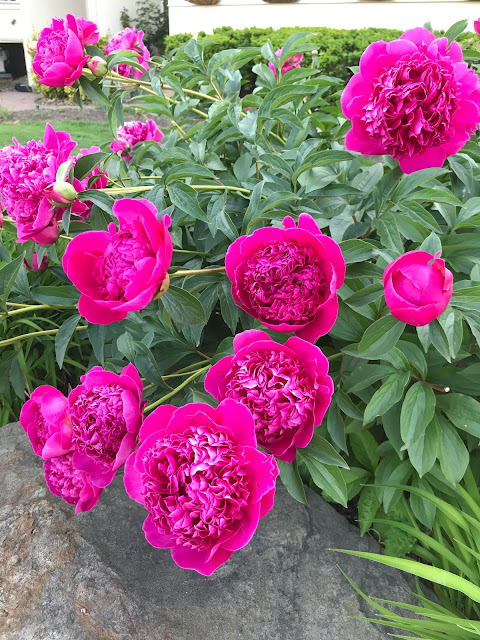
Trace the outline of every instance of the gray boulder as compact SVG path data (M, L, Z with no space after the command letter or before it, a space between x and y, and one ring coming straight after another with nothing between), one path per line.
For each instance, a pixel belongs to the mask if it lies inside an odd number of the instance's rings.
M120 476L103 493L99 503L91 512L75 516L73 508L49 493L44 484L41 461L33 454L28 440L18 423L0 429L0 640L378 640L387 638L386 629L353 618L373 612L355 593L338 570L337 562L367 594L395 600L409 600L410 585L403 574L373 563L328 551L337 548L379 551L379 547L370 537L360 538L358 531L316 494L308 490L309 510L293 500L279 483L274 510L262 520L252 542L209 578L177 568L166 550L155 550L145 541L141 526L147 512L126 496Z

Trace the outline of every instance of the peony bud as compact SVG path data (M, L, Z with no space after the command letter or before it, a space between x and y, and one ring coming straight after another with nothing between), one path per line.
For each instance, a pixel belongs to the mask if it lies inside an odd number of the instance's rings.
M95 56L88 61L87 65L89 69L96 78L100 78L106 75L108 71L108 66L105 60L99 56Z
M45 188L44 192L47 199L53 206L65 207L69 205L77 199L77 193L74 187L70 183L57 181Z
M47 269L49 261L49 257L45 254L39 266L38 261L38 256L36 252L33 252L32 256L32 260L31 265L24 257L24 263L27 269L34 271L43 271Z

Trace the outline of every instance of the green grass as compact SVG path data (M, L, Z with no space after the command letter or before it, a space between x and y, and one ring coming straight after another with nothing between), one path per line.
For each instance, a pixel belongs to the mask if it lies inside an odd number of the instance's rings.
M106 142L110 142L113 138L110 127L107 123L95 123L72 121L51 122L53 128L57 131L62 130L68 132L71 136L80 146L76 149L89 147L95 145L100 146ZM0 148L11 143L14 136L22 145L32 139L36 140L43 139L45 127L45 123L39 122L28 121L23 123L15 124L8 122L0 123Z

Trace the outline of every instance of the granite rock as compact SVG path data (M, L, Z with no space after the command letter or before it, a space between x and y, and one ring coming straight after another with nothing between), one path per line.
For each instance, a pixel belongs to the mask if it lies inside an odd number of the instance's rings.
M155 550L146 542L141 528L146 511L126 496L120 476L103 493L99 503L91 512L75 516L74 509L49 493L44 483L41 461L32 452L28 440L18 423L0 429L0 640L379 640L388 638L386 629L353 617L373 614L338 571L337 562L367 594L395 600L408 600L411 585L403 574L376 564L328 551L337 548L378 551L378 545L369 537L360 538L358 530L313 492L308 491L309 509L292 500L279 482L274 510L262 520L252 542L209 578L177 568L167 550Z

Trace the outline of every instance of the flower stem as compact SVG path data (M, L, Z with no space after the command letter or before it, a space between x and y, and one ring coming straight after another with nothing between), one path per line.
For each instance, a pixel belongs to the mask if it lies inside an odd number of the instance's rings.
M45 335L52 335L58 333L59 329L50 329L52 330L47 330L32 332L13 337L5 340L0 341L0 347L9 345L22 340L34 337ZM75 330L76 331L86 330L89 326L77 326Z
M217 272L221 272L225 271L225 267L216 267L212 268L203 269L189 270L180 270L170 274L170 277L181 277L193 275L200 275L204 274Z
M108 193L112 195L116 195L124 193L131 193L151 191L155 185L146 185L144 186L133 186L117 188L109 188L99 189L96 191ZM252 192L248 189L225 185L219 185L188 185L193 189L198 191L223 190L239 192L247 194ZM151 177L143 177L143 179L151 179ZM160 177L153 177L154 180Z
M344 356L345 354L344 352L340 352L338 353L337 353L327 357L327 360L330 361L337 359Z
M174 396L191 382L209 369L212 365L208 364L208 365L196 371L179 385L169 393L164 396L155 402L149 405L145 408L145 412L149 412L156 408Z
M26 312L33 311L38 311L44 309L74 309L77 307L74 305L57 305L41 304L39 305L29 305L12 311L8 311L1 314L3 316L8 317Z

